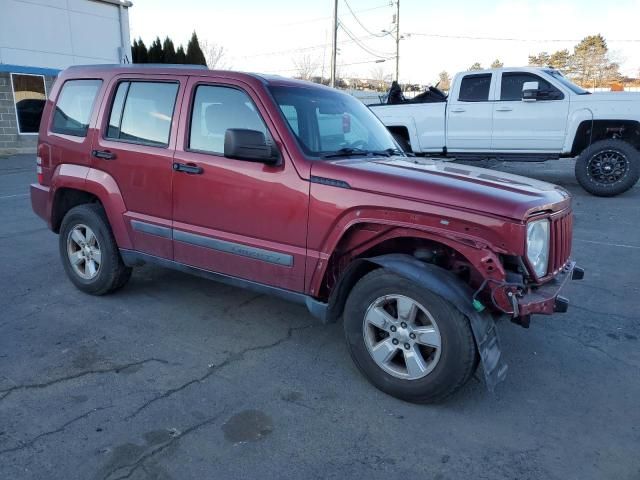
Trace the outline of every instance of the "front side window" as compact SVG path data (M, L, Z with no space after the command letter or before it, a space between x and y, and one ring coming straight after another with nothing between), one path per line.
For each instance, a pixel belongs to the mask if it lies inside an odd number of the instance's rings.
M397 152L397 145L386 128L374 114L359 100L349 95L337 91L320 88L272 86L270 90L283 116L304 152L311 157L333 157L336 153L347 155L359 155L379 153L387 155Z
M112 105L106 137L132 143L164 147L168 146L172 119L179 85L177 83L132 81L119 83Z
M17 116L18 132L22 134L38 133L41 118L46 101L46 95L44 77L40 75L11 74L11 76L15 106Z
M64 85L59 96L55 109L52 127L52 131L56 133L85 137L88 129L91 114L96 97L102 83L102 80L68 80Z
M267 129L254 104L247 94L237 88L205 85L200 85L196 89L192 112L189 145L189 149L211 153L223 154L226 129L245 129L259 131L267 136Z
M459 101L472 102L477 102L488 101L491 81L491 74L477 74L473 75L468 75L462 78L459 95Z
M501 81L501 92L500 99L503 101L520 101L522 98L522 89L525 82L538 82L539 99L544 100L558 100L563 98L563 94L556 88L547 81L536 75L528 73L503 73Z

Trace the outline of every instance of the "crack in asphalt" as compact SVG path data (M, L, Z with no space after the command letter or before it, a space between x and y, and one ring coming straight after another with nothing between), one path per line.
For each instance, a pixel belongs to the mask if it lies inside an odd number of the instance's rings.
M564 333L558 332L560 335L570 339L583 346L597 351L606 356L613 361L618 362L631 368L638 369L640 366L632 364L624 360L613 355L599 346L582 341L580 338Z
M124 480L129 478L140 468L144 469L144 463L149 459L155 456L181 440L184 437L218 420L225 412L224 409L223 411L214 416L207 419L190 427L174 436L169 440L156 448L140 456L135 462L125 465L121 465L108 472L103 478L103 480L107 480L121 470L129 468L128 472L113 478L110 480Z
M289 327L285 336L269 344L249 347L239 352L230 355L218 365L213 366L203 375L197 378L191 380L177 387L167 390L161 394L150 399L133 412L123 419L127 421L135 417L148 407L156 402L169 397L195 384L201 383L205 381L215 373L231 364L243 359L246 354L251 352L270 349L275 347L292 338L293 332L313 327L316 323L312 323L301 327Z
M19 441L20 445L6 449L0 451L0 455L25 449L34 445L40 439L63 431L70 425L89 416L94 413L114 407L111 405L107 406L94 408L87 412L68 421L61 426L54 430L41 433L26 442Z
M596 315L611 316L634 321L638 320L638 317L634 317L626 315L609 312L596 311L586 307L578 305L571 305L570 309L573 308L580 310Z
M80 378L85 376L97 374L110 373L114 372L118 373L129 368L142 365L153 362L165 364L170 363L166 360L155 358L150 358L144 360L113 366L108 368L88 370L64 377L59 378L40 383L17 385L7 389L0 390L0 401L6 398L14 392L22 390L41 389L63 382Z

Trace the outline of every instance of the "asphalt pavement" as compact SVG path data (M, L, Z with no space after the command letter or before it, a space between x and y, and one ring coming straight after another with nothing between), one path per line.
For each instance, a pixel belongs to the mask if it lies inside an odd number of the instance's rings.
M575 183L572 160L532 164L497 164L495 168L560 184L574 194L575 222L573 256L586 270L586 278L565 288L571 303L568 314L535 317L528 331L505 320L498 325L509 375L494 395L487 392L477 374L454 398L439 406L410 405L377 391L359 374L348 356L340 324L325 326L313 319L302 306L149 265L135 270L131 282L117 294L96 298L77 292L65 275L58 255L57 238L31 210L27 184L35 180L34 156L0 157L0 479L317 479L377 478L554 480L577 479L640 479L640 215L640 186L616 198L596 198L586 193Z

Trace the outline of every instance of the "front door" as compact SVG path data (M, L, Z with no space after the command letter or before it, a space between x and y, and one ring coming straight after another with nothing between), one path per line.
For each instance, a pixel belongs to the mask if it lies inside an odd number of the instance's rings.
M500 84L497 90L500 94L494 105L492 147L493 151L516 150L561 152L565 139L569 104L569 100L561 91L539 76L529 72L507 72L502 74ZM522 87L525 82L538 82L539 92L538 100L526 102L522 100Z
M262 131L278 145L280 140L266 111L253 91L242 83L214 83L210 80L193 77L190 81L181 114L182 121L174 163L188 166L185 171L174 171L173 186L173 232L175 261L216 272L294 291L303 291L306 253L306 236L309 195L309 183L300 178L285 150L280 148L282 163L276 166L224 157L224 135L228 128L241 128Z
M135 250L169 259L173 258L171 232L172 198L172 164L177 132L177 113L187 77L173 77L169 80L162 76L139 75L135 76L119 76L110 81L108 100L102 105L99 120L100 130L97 134L92 149L92 165L96 170L105 172L116 182L112 186L108 177L100 181L115 190L114 195L119 190L127 210L124 215Z

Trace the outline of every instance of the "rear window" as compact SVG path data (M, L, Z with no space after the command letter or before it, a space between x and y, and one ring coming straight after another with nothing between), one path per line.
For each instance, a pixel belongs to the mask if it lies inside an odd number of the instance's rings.
M468 75L462 78L459 96L459 101L474 102L488 101L491 79L491 74L481 74L479 75Z
M97 94L102 84L102 80L69 80L64 84L58 99L55 109L52 127L51 130L56 133L85 137L89 126L90 117Z
M132 143L166 147L168 145L172 119L179 83L157 82L145 82L133 81L119 83L113 102L106 137Z

